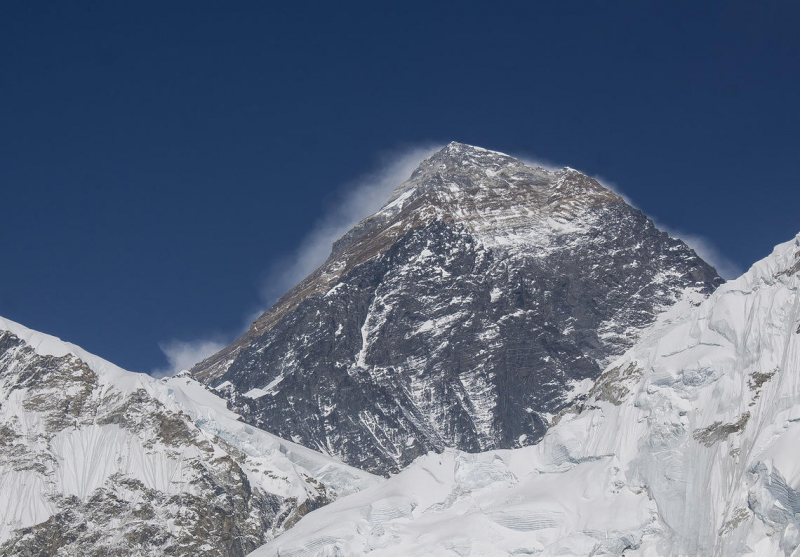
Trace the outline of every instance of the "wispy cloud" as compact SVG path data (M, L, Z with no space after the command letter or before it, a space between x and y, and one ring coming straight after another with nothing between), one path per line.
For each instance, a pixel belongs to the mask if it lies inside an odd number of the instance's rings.
M377 168L341 188L339 194L326 213L317 221L292 254L271 264L261 292L263 300L268 304L272 304L283 294L323 264L330 254L333 243L357 223L374 213L387 201L394 188L406 180L421 161L444 146L431 143L427 143L385 153L381 157Z
M727 280L738 278L744 273L744 269L738 264L722 253L708 238L694 234L682 231L656 223L656 226L665 231L674 238L678 238L682 240L690 247L703 259L710 264L716 269L720 276Z
M210 356L225 347L228 343L221 339L201 339L189 341L173 340L159 343L159 347L166 357L168 364L166 367L154 369L149 374L158 378L163 377L172 376L181 371L190 369L195 364Z
M564 167L552 162L529 154L514 154L508 153L513 157L519 160L528 166L537 167L541 167L551 171L559 170Z
M241 329L230 334L214 335L195 340L170 340L158 344L169 364L165 367L152 370L150 374L159 377L170 376L194 365L225 347L235 338L244 332L251 323L283 294L323 264L331 252L333 242L339 238L357 223L374 213L387 201L394 188L409 178L414 169L426 158L444 146L432 143L426 143L382 153L375 168L352 182L341 186L334 200L290 255L271 262L260 292L265 307L248 311L244 317L245 323Z
M619 185L612 181L604 178L598 175L594 175L593 178L606 188L619 196L629 205L643 212L641 208L619 187ZM652 220L655 220L650 215L646 215Z

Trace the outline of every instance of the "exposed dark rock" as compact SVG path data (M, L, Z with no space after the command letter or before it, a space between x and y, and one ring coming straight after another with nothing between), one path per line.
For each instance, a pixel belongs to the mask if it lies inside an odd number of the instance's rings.
M592 388L588 395L587 399L602 400L607 401L618 406L625 400L630 393L629 385L636 385L642 376L642 370L637 368L636 362L632 362L626 368L618 367L612 368L601 375Z
M743 431L750 417L750 413L746 412L734 423L724 423L717 421L706 427L698 430L694 432L694 438L702 444L709 447L728 438L732 434Z

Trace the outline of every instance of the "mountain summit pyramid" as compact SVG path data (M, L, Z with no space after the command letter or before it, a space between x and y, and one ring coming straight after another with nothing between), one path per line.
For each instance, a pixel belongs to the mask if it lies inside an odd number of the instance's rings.
M542 438L554 415L587 390L604 367L634 344L659 313L680 299L702 299L722 282L717 273L682 242L657 229L647 217L593 179L571 168L556 170L530 166L508 155L452 142L419 165L406 182L399 184L385 205L335 242L329 259L256 320L242 338L191 369L193 376L217 390L246 421L280 436L340 458L350 464L380 474L394 473L427 451L454 448L472 452L529 445Z

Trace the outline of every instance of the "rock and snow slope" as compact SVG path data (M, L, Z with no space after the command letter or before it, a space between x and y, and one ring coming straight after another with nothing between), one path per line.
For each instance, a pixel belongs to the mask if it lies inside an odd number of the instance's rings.
M238 556L258 547L314 507L376 483L378 479L311 450L280 439L241 422L226 407L225 402L185 374L163 381L126 371L59 339L33 331L0 317L0 555L179 555Z
M562 413L538 445L520 449L471 454L451 450L423 457L389 481L306 515L293 529L252 554L259 557L374 556L638 555L649 556L800 556L800 234L737 279L722 286L705 301L688 297L659 318L639 343L607 368L591 391Z
M590 384L610 361L626 351L661 310L676 302L688 288L706 295L722 281L687 245L656 229L646 217L596 181L573 169L550 170L526 165L507 155L453 142L427 160L394 193L381 211L361 222L336 243L328 261L261 316L241 339L193 369L193 376L213 386L225 385L229 400L246 421L304 445L338 456L352 465L383 474L396 471L427 451L452 447L473 452L531 444L541 438L551 417L567 405L577 386Z

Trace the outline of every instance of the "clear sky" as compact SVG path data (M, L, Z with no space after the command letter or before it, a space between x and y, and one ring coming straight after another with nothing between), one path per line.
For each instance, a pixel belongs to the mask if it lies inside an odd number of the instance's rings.
M378 193L428 147L454 140L576 168L616 184L640 208L665 226L703 239L732 272L745 268L800 231L800 109L800 2L427 2L421 3L227 2L40 2L8 0L0 8L0 315L78 344L131 370L146 371L168 367L164 349L176 360L231 339L308 260L340 225L372 207L358 198Z

